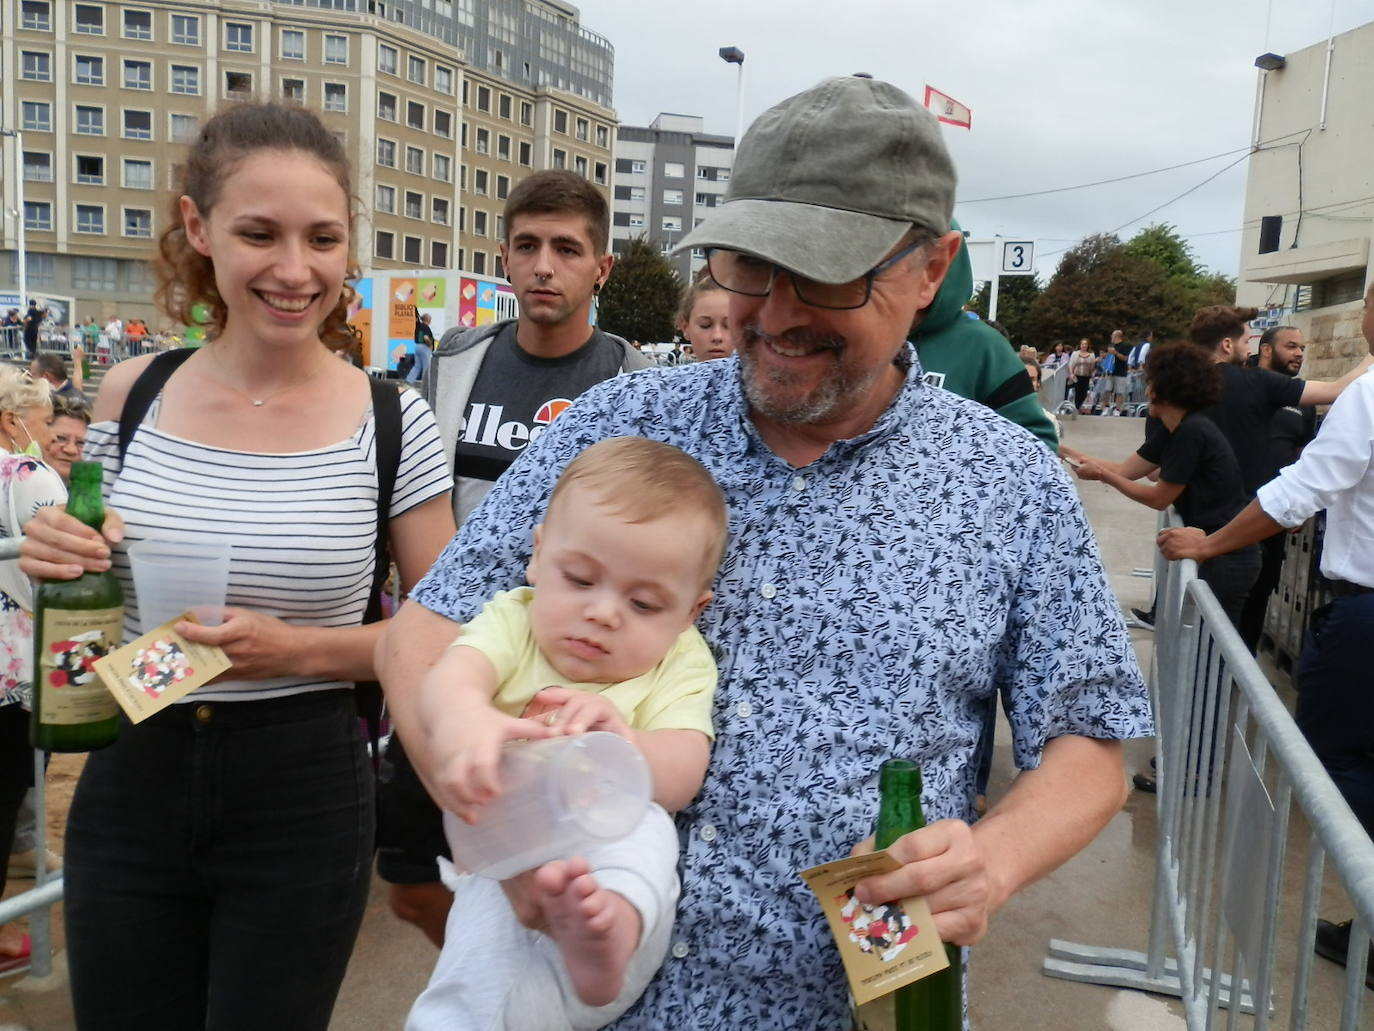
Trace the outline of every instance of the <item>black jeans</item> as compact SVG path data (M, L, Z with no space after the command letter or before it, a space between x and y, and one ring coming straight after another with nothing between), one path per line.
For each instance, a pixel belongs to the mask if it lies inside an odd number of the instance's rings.
M1261 638L1269 599L1280 580L1288 535L1285 531L1260 542L1262 561L1260 572L1242 611L1237 627L1242 639L1252 654L1257 653L1259 642Z
M1374 676L1371 672L1369 645L1374 638L1374 592L1338 598L1315 612L1307 633L1297 673L1298 697L1295 719L1317 756L1366 830L1374 835Z
M333 691L265 701L174 705L139 725L123 724L117 744L89 756L70 811L65 864L67 937L76 1021L80 1030L197 1031L325 1031L363 914L369 885L374 826L373 780L350 691Z
M33 780L34 753L29 742L29 713L18 703L0 707L0 851L0 893L5 889L7 876L4 860L9 856L13 845L18 814L25 796Z
M1219 556L1198 565L1198 576L1210 587L1232 624L1238 628L1243 610L1260 572L1262 561L1259 546L1251 545L1232 553Z

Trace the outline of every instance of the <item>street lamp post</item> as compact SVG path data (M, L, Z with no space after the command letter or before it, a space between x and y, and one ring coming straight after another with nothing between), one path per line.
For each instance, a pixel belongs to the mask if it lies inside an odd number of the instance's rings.
M26 268L26 250L22 137L22 130L0 130L0 137L10 137L14 138L15 158L15 172L14 179L16 195L16 240L17 250L16 273L20 310L24 311L27 297Z
M735 143L737 149L744 131L743 110L743 90L744 52L737 47L727 46L719 49L718 54L725 62L738 65L737 90L737 111Z

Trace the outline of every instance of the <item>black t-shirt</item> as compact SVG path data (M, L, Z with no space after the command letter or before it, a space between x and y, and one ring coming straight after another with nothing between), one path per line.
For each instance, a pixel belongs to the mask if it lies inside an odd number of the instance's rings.
M527 353L517 345L515 322L498 333L489 346L469 396L455 453L455 475L495 481L529 443L538 438L554 418L590 387L618 374L624 359L623 347L598 330L592 330L586 345L561 358L538 358Z
M1211 533L1225 525L1249 503L1250 496L1245 490L1237 460L1231 447L1216 425L1200 413L1189 413L1172 434L1161 422L1138 452L1144 458L1159 465L1161 482L1180 484L1185 488L1174 503L1185 524Z
M1316 406L1285 407L1275 413L1271 420L1270 457L1276 471L1296 462L1303 448L1316 436Z
M26 313L23 320L23 336L26 342L36 342L41 324L45 316L45 312L40 309L29 309Z

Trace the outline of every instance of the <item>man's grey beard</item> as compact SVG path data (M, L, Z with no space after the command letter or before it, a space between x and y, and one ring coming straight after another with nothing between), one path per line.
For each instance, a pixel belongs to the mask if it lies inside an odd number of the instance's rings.
M742 326L741 344L738 350L744 394L752 409L770 420L780 423L798 425L820 422L832 417L863 395L884 369L880 366L865 377L856 378L848 374L841 361L845 346L844 338L796 330L783 334L781 339L793 344L818 346L831 352L832 374L807 396L785 403L776 400L766 389L769 382L786 391L794 385L783 372L763 373L755 356L757 347L766 347L767 334L760 333L755 323Z

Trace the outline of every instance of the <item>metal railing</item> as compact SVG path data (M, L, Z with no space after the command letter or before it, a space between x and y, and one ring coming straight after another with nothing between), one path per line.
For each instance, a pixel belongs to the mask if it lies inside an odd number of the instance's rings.
M1180 996L1190 1031L1214 1028L1220 1011L1239 995L1225 1026L1240 1026L1267 1029L1281 1002L1287 1003L1289 1029L1309 1028L1315 929L1328 860L1355 911L1339 1026L1344 1031L1361 1026L1370 927L1374 927L1374 844L1346 803L1191 561L1157 560L1159 594L1151 681L1156 710L1159 832L1151 927L1147 952L1052 941L1042 969L1048 976ZM1295 815L1309 828L1304 854L1289 863L1289 831ZM1287 877L1301 884L1300 903L1282 890ZM1220 973L1224 965L1245 975L1243 980ZM1161 525L1179 525L1175 515Z

